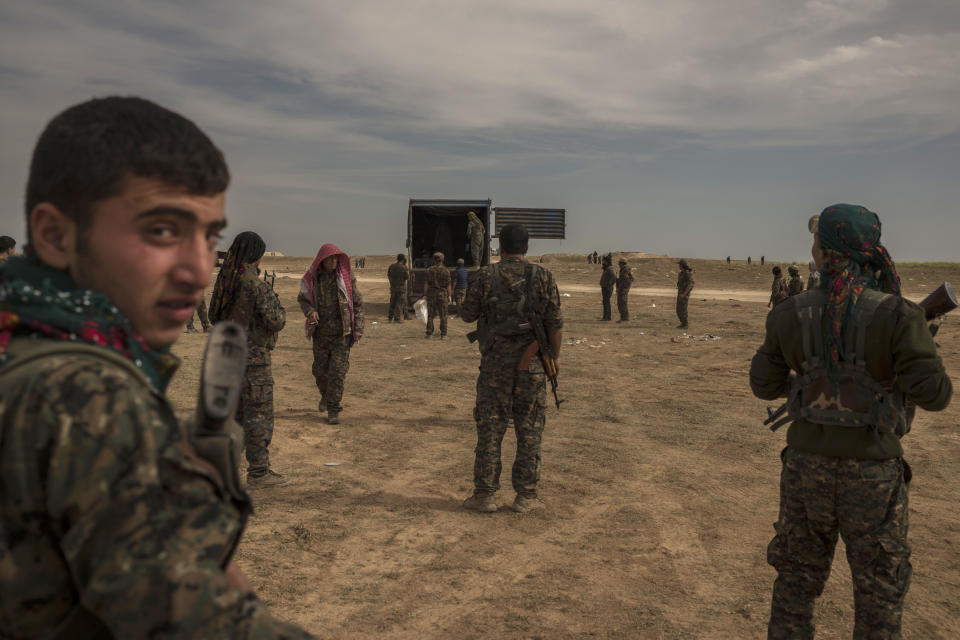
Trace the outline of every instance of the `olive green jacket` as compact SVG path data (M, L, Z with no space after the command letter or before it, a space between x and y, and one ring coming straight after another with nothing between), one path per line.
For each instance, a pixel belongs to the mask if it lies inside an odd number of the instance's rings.
M916 305L904 299L893 296L881 303L867 329L865 348L866 368L872 377L889 389L903 392L907 401L929 411L943 410L948 404L952 394L952 384L945 371L926 323L923 311ZM800 321L793 303L786 302L777 306L767 315L765 340L752 360L749 377L752 390L757 397L768 400L785 397L790 391L791 372L798 372L804 359ZM800 419L790 425L787 435L787 445L806 452L828 456L867 459L886 459L900 457L903 452L898 435L890 432L879 433L868 427L850 427L816 424ZM790 300L799 300L818 292L804 292ZM823 335L828 331L826 314L824 314Z

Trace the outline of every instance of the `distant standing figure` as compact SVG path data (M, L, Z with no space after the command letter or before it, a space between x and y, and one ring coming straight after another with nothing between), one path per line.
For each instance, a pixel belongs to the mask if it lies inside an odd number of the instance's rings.
M774 277L771 288L771 295L768 304L768 308L776 306L789 298L789 291L786 279L783 277L781 268L778 266L773 266L772 273Z
M594 264L598 264L600 263L600 259L598 254L595 250L592 254L592 263Z
M682 329L688 329L688 305L689 297L694 285L694 281L691 268L684 258L678 262L678 271L676 312L680 323L677 328Z
M751 263L751 258L752 257L748 256L746 261L749 266Z
M324 244L320 249L315 259L301 280L300 291L297 300L306 318L306 332L313 345L313 365L312 372L321 397L318 409L327 413L327 423L338 425L345 378L349 368L349 356L351 348L361 340L364 328L364 317L362 297L357 287L356 279L350 272L350 258L333 244Z
M808 266L809 270L809 274L807 282L807 290L819 289L821 277L820 273L814 261L810 261Z
M803 292L804 288L803 282L799 275L799 270L796 266L792 265L788 267L789 280L788 287L788 293L791 297Z
M762 255L760 261L761 259L761 265L762 267L765 263L765 256Z
M475 212L471 211L467 214L468 221L466 234L470 244L471 257L474 266L478 267L482 265L483 257L485 230L483 224Z
M728 255L726 258L726 263L729 265L731 262L731 257Z
M456 276L456 280L454 288L453 299L456 306L456 313L458 317L461 315L462 307L468 284L469 273L465 266L465 260L460 257L457 261L457 267L455 271Z
M391 264L387 272L390 289L390 298L388 314L388 322L392 321L400 323L408 319L407 302L407 285L409 277L409 272L406 266L406 256L400 252L395 263Z
M600 282L602 297L602 306L603 312L602 321L611 321L611 299L617 279L617 275L612 265L612 256L608 254L603 256L602 271Z
M6 262L7 259L13 256L15 252L16 242L12 237L4 235L5 236L0 236L0 265Z
M197 330L194 323L194 318L199 317L203 333L204 332L208 332L211 326L207 312L207 306L204 297L201 295L197 306L186 327L186 333L195 333Z
M451 293L451 282L450 273L443 263L445 255L441 252L435 252L433 256L434 264L427 270L423 290L427 303L428 317L425 337L429 339L434 332L434 318L439 317L440 338L445 339L447 332L447 306Z
M619 274L616 281L618 311L620 316L618 322L625 322L629 321L628 297L630 289L634 279L632 271L628 266L628 262L625 258L621 258L618 262L619 266Z

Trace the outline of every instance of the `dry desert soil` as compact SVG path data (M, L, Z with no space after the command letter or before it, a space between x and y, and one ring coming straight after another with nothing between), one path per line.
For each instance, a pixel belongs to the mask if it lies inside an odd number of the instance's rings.
M288 486L255 492L255 509L237 559L274 614L328 638L764 638L774 572L764 561L778 507L779 452L786 436L762 426L766 403L751 396L747 375L750 359L762 339L770 266L692 260L696 284L690 305L691 328L686 335L674 328L675 262L663 257L633 260L636 279L629 324L600 323L599 268L578 256L548 255L542 260L559 281L565 319L561 372L562 410L548 407L540 488L546 510L522 516L506 510L484 515L462 511L459 503L471 493L475 432L472 413L479 352L464 337L471 327L453 317L448 341L425 340L421 323L386 324L388 257L370 257L358 277L367 316L366 335L352 352L341 425L329 426L321 417L296 293L309 258L270 257L263 267L277 271L276 288L289 316L273 355L276 419L271 455L274 468L292 480ZM914 573L904 615L905 638L960 638L960 473L960 401L939 413L920 412L904 445L915 474L909 503ZM848 638L853 627L852 588L841 542L830 581L817 606L818 638ZM188 411L194 402L204 335L185 335L174 349L185 361L170 390L176 407ZM921 298L945 279L960 284L960 264L900 265L906 296ZM949 373L960 372L960 311L947 319L937 339ZM514 499L508 476L516 440L509 431L504 443L503 506Z

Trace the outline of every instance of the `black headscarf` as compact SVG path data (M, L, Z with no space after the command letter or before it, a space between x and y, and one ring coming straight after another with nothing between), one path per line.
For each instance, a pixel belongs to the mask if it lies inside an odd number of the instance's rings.
M246 268L260 259L265 251L265 243L259 235L251 231L246 231L237 235L233 241L218 275L212 294L208 312L210 321L214 323L229 317L235 303Z

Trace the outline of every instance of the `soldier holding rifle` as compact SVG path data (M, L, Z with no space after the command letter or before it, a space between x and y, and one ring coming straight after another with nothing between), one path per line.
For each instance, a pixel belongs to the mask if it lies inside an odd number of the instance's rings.
M788 396L787 404L769 417L772 430L791 422L782 459L780 513L766 559L777 571L768 630L769 638L811 638L814 634L813 609L829 575L838 534L843 536L854 586L855 638L900 638L902 607L911 577L910 548L907 538L909 470L900 440L910 429L909 403L933 412L946 408L952 395L952 385L937 354L923 310L901 297L899 277L892 259L880 241L880 221L874 213L860 206L840 204L826 208L811 224L813 242L812 255L825 283L822 287L806 291L773 308L766 319L766 339L755 355L750 370L750 385L757 396L767 400Z
M537 497L541 458L541 438L545 423L546 379L549 375L556 394L557 359L560 347L562 322L559 293L552 274L540 265L530 263L523 258L528 250L528 233L522 225L505 225L500 232L501 259L499 263L481 268L471 280L464 303L462 318L467 322L478 321L476 336L480 343L481 359L474 416L477 424L477 441L474 470L475 493L464 502L464 508L484 512L498 511L494 495L499 489L502 440L511 420L516 431L517 451L512 471L512 484L516 494L512 509L521 513L543 506Z
M206 430L203 443L177 422L164 391L180 361L169 352L199 300L215 261L215 245L225 224L223 196L230 178L222 154L196 125L177 114L140 98L103 98L73 106L55 117L42 132L34 151L26 193L28 254L10 259L0 270L0 553L0 638L307 638L310 634L271 617L231 558L242 534L249 502L238 488L229 448L209 446L218 434Z

